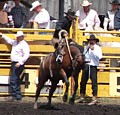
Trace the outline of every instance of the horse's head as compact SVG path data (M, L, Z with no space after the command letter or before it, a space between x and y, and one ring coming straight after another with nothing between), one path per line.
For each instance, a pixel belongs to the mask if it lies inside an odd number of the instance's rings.
M80 69L84 68L85 60L83 53L84 49L84 47L80 45L79 45L71 39L68 39L68 41L69 45L72 58L72 63L73 69L78 68L82 68Z
M59 33L59 41L56 45L56 50L55 51L56 57L56 61L60 63L62 63L63 57L64 53L65 55L64 48L66 45L66 37L68 34L66 30L61 30Z

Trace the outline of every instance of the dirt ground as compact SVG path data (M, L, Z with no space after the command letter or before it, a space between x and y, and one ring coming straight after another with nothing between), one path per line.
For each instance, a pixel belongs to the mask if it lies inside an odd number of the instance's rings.
M76 103L73 105L68 104L70 103L63 103L61 98L60 97L54 98L52 98L52 103L53 107L51 108L47 108L46 106L47 98L45 97L40 97L38 101L39 102L38 105L39 108L36 110L33 109L34 99L34 97L24 97L22 101L23 102L8 102L4 101L4 97L0 97L0 115L120 115L120 98L99 98L99 103L97 105L89 106L88 106L86 102L86 104Z

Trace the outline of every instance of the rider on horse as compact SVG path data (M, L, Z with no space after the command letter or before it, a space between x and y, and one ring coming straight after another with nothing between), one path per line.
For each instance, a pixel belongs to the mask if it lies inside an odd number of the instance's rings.
M72 21L76 19L75 16L75 12L70 9L66 12L63 12L67 15L65 16L60 20L56 23L55 31L53 37L52 42L54 46L54 47L56 50L60 41L59 35L60 37L59 32L62 30L66 30L67 32L67 33L65 32L61 33L61 38L65 38L67 35L68 32L69 35L69 31L72 24ZM62 61L62 57L60 54L56 59L57 62L59 59L60 64ZM61 51L62 55L64 55L64 51Z

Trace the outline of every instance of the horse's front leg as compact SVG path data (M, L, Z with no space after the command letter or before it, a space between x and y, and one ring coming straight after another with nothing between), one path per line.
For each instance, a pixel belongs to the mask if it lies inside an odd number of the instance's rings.
M63 69L61 69L60 74L63 78L65 82L66 88L66 89L63 96L63 102L67 102L68 96L68 91L69 85L69 81L65 72Z
M51 100L54 92L56 88L59 81L52 81L52 84L49 92L48 103L47 102L48 107L51 107Z
M78 88L78 81L79 71L78 73L74 73L73 76L75 84L74 87L74 91L71 98L69 99L69 103L73 105L75 100L76 94L76 92Z

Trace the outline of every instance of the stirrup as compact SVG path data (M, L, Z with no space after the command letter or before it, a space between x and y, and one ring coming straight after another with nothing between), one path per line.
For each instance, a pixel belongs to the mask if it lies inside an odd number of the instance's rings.
M56 62L61 63L62 63L63 59L63 56L60 54L59 54L56 59Z

